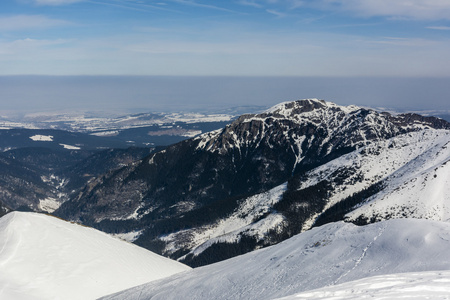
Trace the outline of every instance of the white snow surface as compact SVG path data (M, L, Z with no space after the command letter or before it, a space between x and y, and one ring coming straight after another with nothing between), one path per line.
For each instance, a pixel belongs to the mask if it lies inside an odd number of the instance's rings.
M372 197L358 208L347 214L347 218L352 220L362 216L379 220L390 218L400 218L405 216L417 218L424 218L450 222L450 131L426 131L406 135L411 138L409 142L409 149L416 156L387 177L385 181L386 188ZM393 157L388 158L393 161L401 161L402 157Z
M153 253L137 246L112 237L94 229L67 222L51 216L36 213L12 212L0 218L0 299L26 300L31 299L93 299L128 288L190 269L186 266Z
M142 234L143 230L138 230L140 231L134 231L126 233L111 234L112 236L120 239L131 243L138 239L141 234Z
M117 130L113 130L111 131L105 131L90 133L90 135L99 136L115 136L119 134L119 131Z
M291 101L285 101L287 102L282 102L273 106L264 112L267 113L272 113L270 114L276 113L280 114L284 116L290 116L294 115L293 110L298 107L291 105L294 103ZM338 105L332 102L330 102L323 100L315 98L310 98L308 99L302 99L302 100L310 102L311 104L314 103L320 102L321 103L323 107L338 109L342 110L346 113L350 113L358 110L362 108L354 105L344 106L342 106ZM286 107L291 106L291 109Z
M405 273L384 275L371 277L349 282L335 286L327 287L290 296L277 299L278 300L299 300L303 299L314 300L329 299L338 300L350 300L371 299L375 300L398 299L415 299L419 300L428 299L450 299L450 271L432 271L430 272L423 272Z
M52 112L33 113L18 117L10 116L11 120L0 120L0 128L6 129L13 128L43 129L45 128L66 130L70 127L70 131L85 132L95 133L95 135L102 135L102 132L108 132L132 128L136 128L154 125L154 124L184 122L186 123L209 122L231 121L235 116L227 114L217 114L195 113L184 112L174 113L142 113L135 115L120 115L101 112L94 113L90 112Z
M55 198L47 197L49 198L41 199L38 205L38 208L42 211L50 213L54 212L54 211L60 207L62 203L56 199Z
M64 144L58 144L64 147L63 148L70 150L80 150L81 148L77 146L70 145Z
M224 261L195 269L102 298L126 300L137 299L189 299L193 300L206 299L271 299L283 297L314 289L335 285L368 277L409 272L442 271L450 271L450 224L445 222L416 219L393 219L364 226L359 226L343 222L331 223L302 233L279 244L252 252Z
M53 136L49 135L34 135L29 138L33 140L34 141L53 141Z
M347 215L348 219L355 219L362 214L369 218L374 215L379 216L379 220L391 217L402 217L404 209L408 208L408 217L427 218L438 220L448 220L450 216L449 180L450 166L447 162L450 158L450 130L422 130L405 134L387 140L377 141L316 168L307 173L307 179L301 184L300 189L312 186L323 180L333 181L326 209L346 198L380 181L384 181L387 187L382 191L373 196L366 204ZM333 183L334 177L350 173L340 184ZM304 230L310 229L318 215L314 215L304 226Z

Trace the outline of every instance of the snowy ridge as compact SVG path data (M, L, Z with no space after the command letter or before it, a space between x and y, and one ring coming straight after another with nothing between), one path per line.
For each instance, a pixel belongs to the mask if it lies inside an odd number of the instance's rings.
M402 208L409 207L408 217L427 218L442 220L436 212L447 215L450 208L450 200L445 194L449 187L445 164L450 158L450 153L447 145L450 143L450 130L424 130L405 134L386 140L373 143L329 162L308 172L305 180L300 184L299 189L310 187L324 180L331 182L331 188L324 211L344 199L378 182L383 182L387 188L373 197L383 199L387 194L391 195L389 200L379 202L385 204L377 208L372 201L362 208L350 213L347 220L355 220L358 216L363 215L370 219L369 210L375 210L386 215L396 212L398 216L403 215ZM425 207L421 210L412 211L433 198L441 204L426 212ZM304 230L310 229L319 213L311 217L304 226ZM417 191L413 186L416 181L423 184L423 191ZM438 171L443 173L437 181L433 174ZM429 177L429 182L419 179L424 176ZM400 203L400 199L410 199ZM433 205L428 202L429 209ZM402 196L408 190L412 191ZM427 171L434 173L428 175Z
M342 222L328 224L297 235L279 244L214 264L198 268L103 298L124 300L139 299L179 299L181 294L186 299L272 299L287 296L306 291L374 276L408 272L447 271L440 280L446 282L450 279L447 275L450 268L450 224L431 220L401 219L385 221L361 227Z
M317 152L325 151L327 155L335 148L351 147L367 145L371 141L380 140L397 135L403 131L413 131L431 127L430 121L421 121L407 122L408 118L400 115L395 117L388 114L353 106L343 106L317 99L306 99L292 102L284 102L273 107L262 114L254 115L243 115L223 130L201 135L197 139L199 143L196 149L220 153L224 153L231 150L237 150L242 156L245 148L252 147L258 148L260 144L264 143L271 147L276 143L282 144L287 143L292 146L292 151L296 157L296 166L302 159L303 154L302 149L307 148L304 142L310 146L314 144L318 147ZM274 135L280 138L275 140Z
M50 216L34 213L12 212L0 218L0 299L94 299L100 296L191 269L186 266L158 255L139 247L112 237L106 234L96 230L67 222Z
M389 218L397 218L406 216L417 218L423 218L446 221L450 221L450 195L449 191L450 183L450 132L446 131L441 131L433 137L435 139L428 139L428 145L422 143L411 141L417 151L422 153L395 172L385 180L386 188L375 195L358 208L347 215L348 220L354 220L361 217L368 219L382 220ZM430 137L432 133L423 132L423 137L427 136Z
M340 106L332 102L327 102L327 101L315 98L311 98L309 99L305 99L302 101L306 104L300 105L304 107L307 106L311 106L315 104L320 104L314 108L323 108L338 109L344 111L345 113L349 113L358 110L362 108L354 105L344 106ZM282 115L286 117L291 116L295 116L296 112L294 111L299 108L298 105L293 105L294 101L288 101L277 104L265 111L265 113L270 114L277 114Z

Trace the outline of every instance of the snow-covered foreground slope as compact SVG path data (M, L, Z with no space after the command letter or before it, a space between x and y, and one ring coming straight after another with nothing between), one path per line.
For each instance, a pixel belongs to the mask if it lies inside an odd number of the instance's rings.
M123 300L140 299L180 299L181 295L185 299L271 299L295 294L300 292L337 284L372 276L408 272L416 272L442 270L450 270L450 223L413 219L394 219L365 226L359 226L342 222L328 224L305 232L274 246L259 250L218 263L195 269L109 296L103 299L119 299Z
M350 300L371 299L375 300L398 299L450 299L450 271L432 271L430 272L421 272L394 274L377 276L362 279L338 285L305 292L290 296L277 299L278 300L299 300L303 299L314 300L326 299L341 300Z
M92 299L154 280L163 278L191 268L163 257L129 243L122 241L96 230L67 222L50 216L35 213L13 212L6 215L0 219L0 299Z

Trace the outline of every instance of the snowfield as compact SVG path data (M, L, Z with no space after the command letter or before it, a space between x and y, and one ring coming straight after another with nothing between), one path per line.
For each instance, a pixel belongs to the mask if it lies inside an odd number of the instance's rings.
M391 218L400 218L404 216L445 221L450 221L450 196L449 192L450 182L450 131L444 131L428 132L424 131L406 135L411 138L409 148L414 148L419 154L413 159L387 177L385 181L387 188L370 198L358 208L346 215L349 220L354 220L360 217L379 220Z
M450 200L448 191L450 186L449 178L450 170L450 164L446 163L450 160L450 130L422 130L405 134L389 139L370 144L318 167L308 172L306 177L299 189L310 187L324 180L334 181L341 174L348 174L339 184L333 183L324 211L346 198L378 182L384 182L385 189L379 192L346 215L347 219L353 221L361 217L369 219L374 218L379 221L384 219L405 217L416 218L424 218L445 221L450 220ZM303 227L304 231L311 228L320 212L309 219Z
M45 199L41 199L39 204L38 205L38 209L39 209L44 212L52 213L53 212L58 208L60 207L61 203L61 202L54 198L49 198L51 197Z
M93 299L128 288L190 269L186 266L158 255L139 247L112 237L94 229L74 224L44 214L17 212L11 212L0 219L0 299L26 300L31 299L77 299L84 300Z
M313 300L329 299L338 300L350 300L371 299L375 300L398 299L415 299L419 300L428 299L450 299L450 271L434 271L432 272L421 272L394 274L371 277L334 286L306 292L295 295L277 299L278 300L300 300L304 299Z
M34 135L30 137L31 140L36 141L53 141L53 136L49 135Z
M73 150L80 150L81 148L82 147L75 146L64 144L58 144L61 145L64 149Z
M180 299L181 294L183 299L271 299L293 295L302 292L370 277L409 272L446 271L450 270L450 224L445 222L414 219L394 219L364 226L357 226L350 223L338 222L311 229L279 244L214 264L194 269L186 273L178 274L115 294L101 299L118 299L122 300L141 299ZM449 273L437 273L445 275L440 280L448 285Z

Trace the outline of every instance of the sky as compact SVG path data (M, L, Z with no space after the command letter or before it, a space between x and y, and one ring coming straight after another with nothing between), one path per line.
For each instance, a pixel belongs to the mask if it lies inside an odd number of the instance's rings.
M216 86L242 87L242 83L232 86L220 79L266 77L252 89L225 91L229 94L254 95L239 104L256 104L260 98L273 97L262 105L299 98L327 96L336 90L344 90L344 86L349 88L346 99L352 102L360 94L352 89L354 78L384 78L389 86L399 78L411 79L409 85L419 90L420 97L430 87L429 79L437 79L431 86L443 86L439 92L428 91L439 95L424 108L450 109L447 99L448 91L441 81L450 78L450 0L233 0L229 1L179 0L1 0L0 5L0 94L3 106L0 111L9 109L19 102L22 108L80 105L92 104L95 94L105 101L118 107L126 101L133 107L141 107L143 101L148 101L146 107L156 106L155 101L169 101L167 95L184 82L181 78L196 76L198 80L187 91L195 98L208 103L222 101L220 95L210 98L201 98L214 93L209 86L204 92L203 78L216 76ZM150 91L161 97L140 95L137 99L110 92L128 84L118 80L124 76L143 76L153 82L159 82L159 76L173 76L182 81L167 80L177 85ZM401 79L397 88L387 87L384 94L379 91L384 85L376 84L368 87L364 94L374 93L385 102L374 103L360 98L362 104L382 105L391 103L404 87ZM273 82L266 78L290 78L290 87L283 83L264 93ZM58 84L60 75L71 76L63 85L71 88L63 92ZM343 87L338 87L326 78L348 78ZM313 85L323 85L319 92L305 84L311 78L319 79ZM80 86L80 76L90 76L89 84ZM78 86L79 101L68 91ZM145 92L149 82L139 79L142 85L138 90ZM31 88L41 81L51 83L41 86L41 90ZM169 104L176 107L184 101L179 99ZM416 98L413 102L421 102L416 92L409 95ZM104 83L105 76L112 76L108 85ZM59 92L51 93L48 89L56 86ZM394 103L405 108L412 103ZM92 86L92 82L100 83L99 90ZM326 100L341 99L337 95ZM47 75L45 79L33 77Z
M2 0L0 6L0 75L22 74L71 75L190 75L269 76L450 76L450 61L447 57L450 52L450 1L446 0L240 0L222 1L188 0Z

